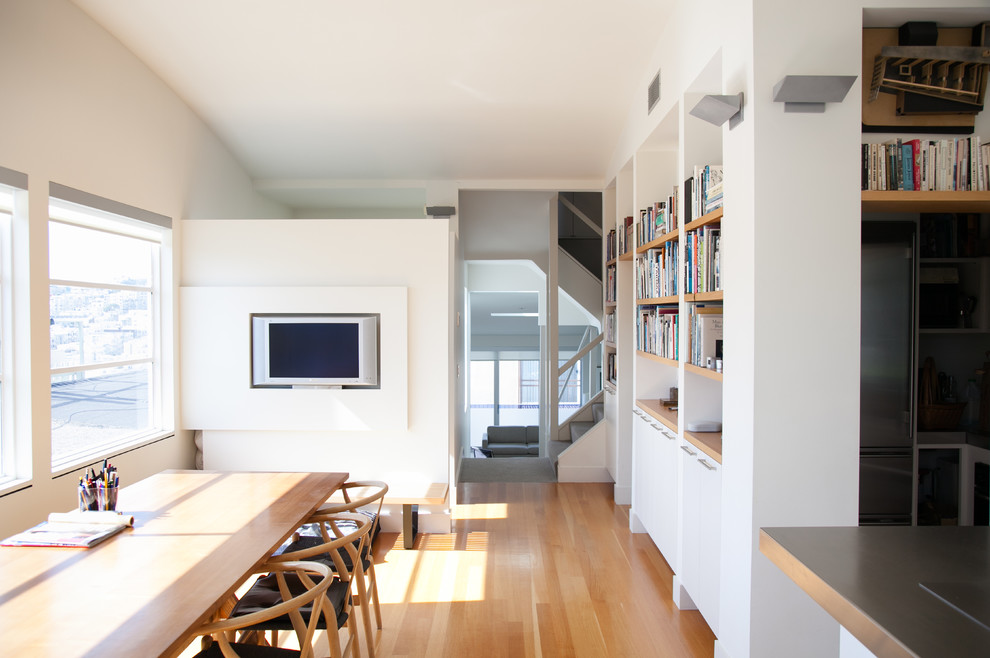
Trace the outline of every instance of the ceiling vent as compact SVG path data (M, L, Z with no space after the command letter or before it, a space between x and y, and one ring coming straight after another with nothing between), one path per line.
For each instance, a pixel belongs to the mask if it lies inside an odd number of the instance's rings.
M647 90L648 102L648 113L652 111L660 99L660 71L658 70L657 74L650 83Z

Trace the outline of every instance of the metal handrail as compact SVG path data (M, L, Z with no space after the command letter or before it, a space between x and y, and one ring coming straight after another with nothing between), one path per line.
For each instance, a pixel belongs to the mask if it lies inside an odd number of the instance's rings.
M604 340L604 333L599 333L596 337L591 340L586 346L582 348L570 359L562 366L558 370L557 374L558 378L567 370L571 368L582 358L588 354L593 349Z

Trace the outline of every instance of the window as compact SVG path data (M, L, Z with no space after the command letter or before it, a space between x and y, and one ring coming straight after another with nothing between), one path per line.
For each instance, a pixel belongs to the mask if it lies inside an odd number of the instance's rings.
M18 445L15 441L12 419L13 401L13 378L11 374L13 365L12 334L12 312L10 304L12 297L11 291L12 279L11 247L12 227L15 204L18 200L18 188L7 185L0 184L0 485L15 479L22 475L23 468L18 468L18 461L30 461L26 459L18 459ZM29 446L25 446L22 457L26 457ZM0 183L7 179L0 172ZM22 186L26 188L26 179Z
M152 439L172 430L164 409L167 372L162 368L166 321L172 314L163 304L163 272L168 272L166 257L170 240L170 220L154 215L151 222L140 219L141 211L53 184L53 190L65 193L50 200L49 240L52 467L54 471L105 455L126 446ZM124 215L105 211L106 207L135 211ZM96 207L73 202L79 199L96 202Z

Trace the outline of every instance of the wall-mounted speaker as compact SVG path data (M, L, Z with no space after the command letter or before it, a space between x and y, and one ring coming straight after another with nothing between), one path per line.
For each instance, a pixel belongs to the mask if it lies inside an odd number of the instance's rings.
M426 214L432 217L452 217L455 213L455 206L426 206Z

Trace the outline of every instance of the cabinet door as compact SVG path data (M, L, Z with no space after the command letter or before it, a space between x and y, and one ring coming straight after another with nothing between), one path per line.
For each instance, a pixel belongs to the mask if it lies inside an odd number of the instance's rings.
M679 451L676 436L669 428L662 427L659 432L659 440L657 460L658 468L656 475L657 523L657 536L655 540L664 557L673 570L677 568L678 540L678 457Z
M637 408L633 422L632 463L632 488L631 496L632 510L645 532L651 532L651 526L649 500L649 465L652 460L650 445L650 428L647 421L641 412Z
M717 462L700 453L696 464L699 469L700 544L699 549L699 575L700 579L699 596L695 601L713 632L717 635L719 610L720 584L721 494L721 467Z
M680 581L696 605L699 605L700 589L700 544L701 540L700 507L701 466L697 463L698 449L686 442L681 442L680 447L682 485L681 490L681 502L682 526L680 550Z

